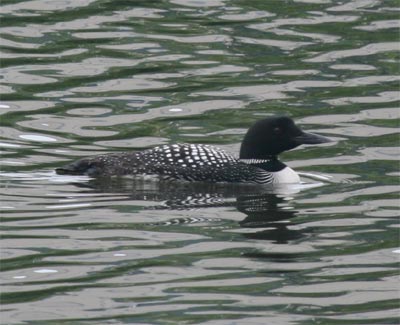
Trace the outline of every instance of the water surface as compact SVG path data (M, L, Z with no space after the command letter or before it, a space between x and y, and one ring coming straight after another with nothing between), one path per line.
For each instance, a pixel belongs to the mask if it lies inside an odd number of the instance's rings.
M4 1L1 10L1 111L2 261L2 324L399 324L399 234L398 230L399 152L398 8L395 1L364 0L350 1L317 0L291 1L179 1L113 1L91 0L69 1ZM161 144L179 142L214 144L236 154L245 131L257 118L281 113L292 117L305 129L331 137L335 143L300 148L281 155L284 161L303 174L306 185L274 188L243 187L199 184L160 184L149 181L135 183L128 179L95 180L84 177L55 176L54 169L72 160L100 153L142 149Z

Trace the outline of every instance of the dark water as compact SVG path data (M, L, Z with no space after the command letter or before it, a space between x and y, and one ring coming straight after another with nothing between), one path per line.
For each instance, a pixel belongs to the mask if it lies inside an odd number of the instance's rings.
M1 15L1 68L2 226L2 324L398 324L399 291L399 132L399 52L399 10L397 1L362 0L350 1L316 0L280 1L184 0L156 1L47 0L21 1L2 0ZM336 143L302 148L284 154L281 158L296 170L313 175L303 179L308 185L277 188L262 188L196 184L159 184L149 181L134 184L131 180L91 180L84 178L55 176L53 169L82 156L175 142L212 143L236 153L244 132L253 121L270 114L288 114L304 128L332 137Z

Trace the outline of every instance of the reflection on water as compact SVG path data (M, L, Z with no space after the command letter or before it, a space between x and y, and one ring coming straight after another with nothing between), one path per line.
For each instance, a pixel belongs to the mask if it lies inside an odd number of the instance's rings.
M228 309L229 318L234 317L236 308L247 314L263 319L289 303L295 306L288 312L305 316L316 311L328 314L332 306L339 306L353 300L359 304L380 303L381 297L373 294L377 289L385 290L384 299L396 299L397 291L394 276L397 270L392 250L381 246L381 231L395 240L396 229L392 227L390 220L390 198L399 188L367 188L359 183L341 183L315 187L305 186L302 192L297 188L264 188L255 186L226 186L219 184L161 183L151 182L133 183L131 179L103 179L89 180L85 177L58 177L50 173L17 176L2 174L4 183L10 186L6 194L7 213L3 214L3 280L6 284L3 299L11 306L24 305L24 312L13 310L7 311L7 317L29 317L77 320L117 314L129 323L129 317L144 315L155 323L172 304L181 312L180 320L192 317L187 308L195 308L209 316L211 304L217 301ZM71 318L64 306L74 306L79 312L78 318ZM369 284L378 273L385 283ZM269 307L261 315L252 309ZM94 308L105 303L109 306L107 310ZM354 275L362 278L361 282L351 280ZM185 302L189 297L192 302L189 307ZM300 280L306 275L311 281ZM289 316L281 315L279 322ZM98 283L95 287L86 281ZM50 312L47 305L55 306ZM353 200L361 200L358 206Z
M132 200L154 201L156 205L145 207L149 209L158 209L181 210L220 207L233 207L246 216L243 220L238 222L240 227L253 229L254 233L247 232L243 235L247 238L272 240L278 243L287 243L292 240L302 237L300 231L292 231L286 228L291 225L291 219L296 217L296 211L290 206L291 194L298 192L300 188L307 188L319 186L321 184L293 185L283 185L279 188L275 187L264 187L248 185L219 184L173 182L162 183L151 181L143 181L105 178L92 180L88 183L75 183L76 187L91 188L95 191L110 193L114 192L119 193L123 192ZM202 223L221 221L220 219L206 218L176 218L161 222L156 225L170 225ZM256 228L262 228L261 232Z
M398 8L393 1L367 0L345 1L233 1L229 0L109 1L94 0L64 1L31 0L3 1L0 15L1 53L0 117L2 242L1 246L2 322L6 324L121 324L181 324L398 324L399 203L399 145ZM80 157L109 152L141 149L165 143L181 142L214 144L236 154L244 132L256 120L271 114L289 114L305 129L335 138L335 145L302 148L284 154L281 159L301 173L307 183L300 188L265 188L194 184L134 183L130 180L93 180L83 177L58 177L52 170Z

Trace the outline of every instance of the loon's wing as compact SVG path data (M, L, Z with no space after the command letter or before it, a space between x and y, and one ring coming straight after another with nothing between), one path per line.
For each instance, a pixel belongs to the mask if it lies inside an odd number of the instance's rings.
M170 176L174 178L192 180L191 173L195 176L193 180L207 180L207 175L214 173L214 169L238 162L235 158L221 149L208 145L182 144L176 144L172 145L165 145L138 152L125 152L102 155L81 159L77 161L60 168L56 169L57 174L83 175L96 176L125 175L154 174Z
M207 145L183 144L174 144L161 146L138 152L125 152L102 155L81 159L56 170L57 174L63 175L67 174L72 175L86 175L94 177L118 175L157 175L166 180L175 179L191 181L224 182L234 182L257 183L264 184L272 182L272 174L262 169L241 162L228 153L216 147Z

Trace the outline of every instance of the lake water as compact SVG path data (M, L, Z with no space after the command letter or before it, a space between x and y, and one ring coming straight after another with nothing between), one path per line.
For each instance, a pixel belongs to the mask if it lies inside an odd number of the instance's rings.
M399 10L397 1L362 0L348 1L320 0L275 1L191 0L138 1L72 0L57 1L45 0L21 1L3 0L1 11L1 113L2 261L1 266L2 324L399 324L399 315L399 133ZM302 128L331 137L334 143L298 148L282 155L282 161L306 175L302 186L267 188L190 184L159 184L151 181L135 182L129 179L95 180L84 177L56 176L53 169L78 158L102 153L146 148L159 144L181 142L214 144L236 153L245 130L258 118L276 114L290 115Z

